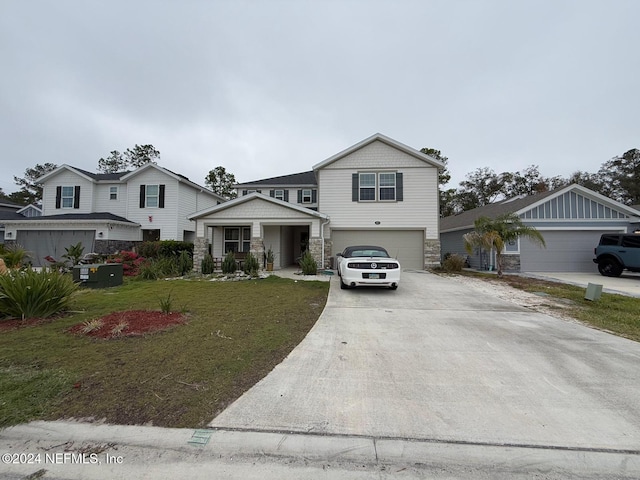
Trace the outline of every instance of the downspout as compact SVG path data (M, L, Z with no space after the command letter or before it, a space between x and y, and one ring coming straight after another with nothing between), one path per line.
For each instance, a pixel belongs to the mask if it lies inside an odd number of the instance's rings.
M326 221L327 222L322 223L321 226L321 240L322 250L321 254L322 262L322 267L323 271L325 269L324 264L325 266L325 243L324 230L324 226L325 226L330 223L330 218L328 217Z

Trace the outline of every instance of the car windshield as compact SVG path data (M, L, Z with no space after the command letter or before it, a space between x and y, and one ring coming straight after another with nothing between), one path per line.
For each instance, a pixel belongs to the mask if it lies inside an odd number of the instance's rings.
M389 257L388 253L382 249L355 249L357 250L352 250L348 252L348 256L352 258L355 257Z

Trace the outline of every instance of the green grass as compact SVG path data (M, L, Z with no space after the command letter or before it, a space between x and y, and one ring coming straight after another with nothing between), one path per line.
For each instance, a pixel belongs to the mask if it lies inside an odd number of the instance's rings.
M553 297L566 300L568 308L563 310L563 314L571 316L587 325L625 337L635 341L640 341L640 298L630 297L622 295L603 293L601 298L597 301L589 301L584 299L586 288L567 284L524 277L517 275L505 275L500 279L494 275L471 272L464 272L460 274L477 276L485 279L501 281L519 289L533 293L542 292Z
M127 281L123 286L100 290L82 290L73 295L70 315L46 323L0 332L0 427L34 419L89 418L124 424L150 424L171 427L201 427L277 365L303 338L316 321L326 302L328 282L301 282L271 277L267 279L237 282L173 281ZM145 309L160 310L160 301L167 298L170 291L174 310L188 312L188 323L154 335L103 340L69 334L64 331L74 325L116 311Z

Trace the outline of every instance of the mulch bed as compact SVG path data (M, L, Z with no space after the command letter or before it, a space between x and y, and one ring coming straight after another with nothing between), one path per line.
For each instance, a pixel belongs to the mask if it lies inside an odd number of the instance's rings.
M165 313L158 311L133 310L129 311L115 312L97 319L101 324L99 327L94 324L94 328L90 329L86 327L91 322L85 322L75 325L68 330L69 333L89 336L97 338L107 339L142 335L165 330L173 326L186 323L186 315L179 313Z

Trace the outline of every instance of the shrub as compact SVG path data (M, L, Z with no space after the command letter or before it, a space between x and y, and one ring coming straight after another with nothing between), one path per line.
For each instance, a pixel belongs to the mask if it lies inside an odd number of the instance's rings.
M306 250L304 254L300 260L300 266L304 275L315 275L317 272L317 263L311 254L309 250Z
M201 263L201 273L206 275L211 274L214 272L214 262L213 258L210 254L206 254L203 259Z
M161 257L156 259L147 260L139 266L138 278L146 280L155 280L168 277L177 276L179 273L177 259L173 257Z
M81 242L79 242L75 245L72 245L68 247L65 247L65 254L61 256L66 259L66 261L70 262L72 267L79 264L80 260L83 256L84 252L84 248Z
M260 267L259 263L256 257L249 251L246 256L243 269L246 274L254 276L257 276L257 273Z
M466 259L462 256L457 254L446 254L442 264L442 268L447 272L460 272L464 268Z
M170 292L168 296L166 297L160 298L160 306L162 313L168 314L171 313L173 305L173 300Z
M181 251L188 251L192 256L194 246L192 242L188 242L171 240L162 240L164 241L144 242L137 248L140 255L146 258L159 258L165 256L179 256Z
M179 255L177 259L177 268L179 275L183 276L189 273L193 268L193 264L192 255L186 250L182 250Z
M107 259L107 263L123 263L123 275L128 276L134 276L138 275L140 266L145 263L145 258L132 251L122 251L114 255L112 255Z
M30 268L23 271L11 271L4 275L0 275L0 317L21 318L46 318L67 309L71 294L79 287L72 280L70 276L44 269L40 272L36 272Z
M10 269L16 268L20 268L25 260L30 257L29 252L22 247L18 244L12 244L4 247L4 252L1 257L4 259L6 267Z
M229 251L226 255L222 263L222 272L225 274L229 274L234 273L237 269L237 263L233 252Z

